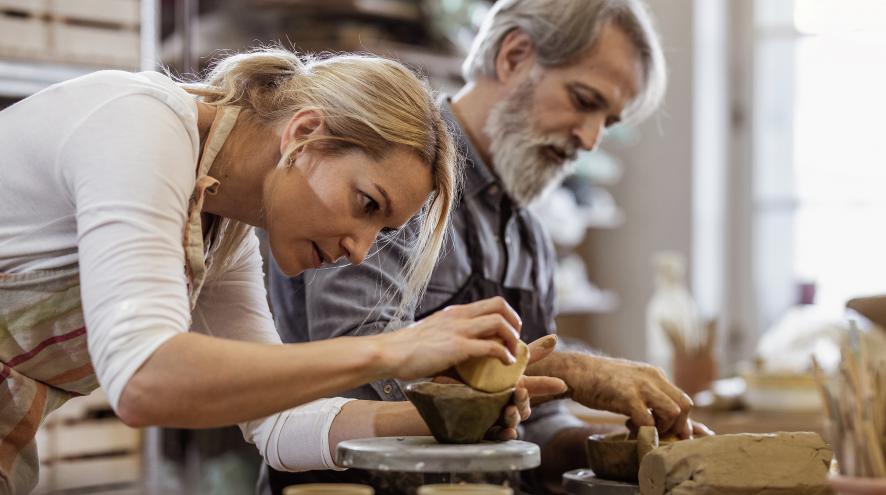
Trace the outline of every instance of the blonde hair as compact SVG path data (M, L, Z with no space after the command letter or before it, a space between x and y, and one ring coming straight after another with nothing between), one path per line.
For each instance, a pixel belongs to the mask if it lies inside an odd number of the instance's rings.
M301 55L279 47L255 49L247 53L232 55L217 61L203 81L182 85L191 93L200 96L205 103L218 106L234 105L257 123L270 126L282 125L298 110L313 109L324 115L325 135L300 142L289 153L308 146L322 154L333 155L359 150L375 160L383 158L397 146L403 146L413 151L431 170L433 190L419 214L420 228L403 270L404 286L396 317L401 318L421 297L434 268L443 243L451 211L461 183L454 144L443 118L425 81L398 62L367 55L339 55L323 57ZM214 256L224 263L252 228L242 222L224 219ZM289 163L285 156L281 164Z

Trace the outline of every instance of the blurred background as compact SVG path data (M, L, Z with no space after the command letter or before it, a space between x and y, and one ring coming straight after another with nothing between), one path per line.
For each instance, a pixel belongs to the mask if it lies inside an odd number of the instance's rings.
M655 117L637 127L614 128L606 137L599 152L580 156L575 174L532 208L551 226L559 258L560 332L576 345L584 345L610 355L650 361L681 374L680 366L707 370L714 377L744 379L720 382L715 399L736 394L763 393L758 411L817 413L804 402L809 384L802 380L812 353L826 363L837 351L832 337L846 328L846 304L856 297L886 295L886 156L883 117L886 114L886 3L881 0L649 0L660 30L671 78L663 107ZM146 70L168 67L174 74L197 74L220 50L240 50L260 43L280 43L310 52L365 51L398 58L427 76L441 93L454 93L461 86L460 63L490 3L484 0L0 0L0 108L38 91L47 85L102 68ZM108 490L127 492L147 477L159 486L190 487L188 493L243 493L250 488L258 461L242 444L237 431L205 433L129 431L110 417L100 398L50 420L42 436L46 453L42 491L78 488L103 483ZM699 321L714 320L711 355L706 363L674 366L673 351L653 321L660 311L691 311ZM870 328L886 310L882 299L861 299L852 318ZM797 401L777 401L795 390ZM680 304L661 304L674 296Z

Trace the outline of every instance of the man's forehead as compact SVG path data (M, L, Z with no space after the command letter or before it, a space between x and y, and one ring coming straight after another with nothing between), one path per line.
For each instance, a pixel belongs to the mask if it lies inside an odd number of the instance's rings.
M643 79L643 64L639 52L619 28L604 28L599 39L593 48L589 50L572 63L563 67L563 73L570 81L589 85L599 90L604 89L595 87L602 83L611 86L619 93L618 97L623 97L628 101L632 100L642 91Z

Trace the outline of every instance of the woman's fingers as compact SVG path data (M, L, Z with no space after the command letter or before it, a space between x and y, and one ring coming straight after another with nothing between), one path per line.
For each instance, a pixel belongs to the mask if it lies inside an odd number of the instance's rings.
M516 355L519 338L519 335L509 322L500 315L496 314L490 314L474 318L466 323L465 331L468 336L476 338L496 338L500 339L506 348L510 351L512 355Z
M519 331L522 326L522 322L519 316L513 308L506 302L504 298L498 296L454 307L459 317L472 318L490 314L498 314L505 318L512 327Z
M551 334L537 339L528 345L530 351L529 364L531 364L545 358L553 352L558 341L556 334Z
M487 356L497 358L503 363L507 365L515 363L516 359L512 353L497 341L486 339L468 339L461 345L466 353L466 358L483 357Z

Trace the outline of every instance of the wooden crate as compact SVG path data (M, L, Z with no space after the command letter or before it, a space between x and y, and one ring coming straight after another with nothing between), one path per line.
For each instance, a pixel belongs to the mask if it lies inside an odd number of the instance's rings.
M36 16L45 15L48 11L48 4L49 0L0 0L0 11L8 11L26 13Z
M0 0L0 57L16 58L31 61L68 63L111 68L136 69L140 67L141 58L140 21L140 0Z
M72 399L48 417L37 433L37 447L40 458L40 478L36 493L52 493L59 490L78 489L97 489L104 486L137 486L142 478L142 431L125 426L112 412L104 394L99 390L89 396Z
M139 483L142 478L142 458L138 455L120 455L116 456L76 459L45 463L41 461L40 472L40 481L35 491L39 495L64 490L78 489L83 490L90 489L89 492L97 491L101 487L106 486L134 485Z
M47 56L50 47L49 28L45 21L36 17L24 17L7 15L0 13L0 56L15 57L22 57L41 58Z
M49 0L49 8L51 16L57 20L113 24L121 26L135 27L139 25L140 17L139 0Z
M91 420L70 424L57 424L44 428L44 438L38 447L41 459L46 461L112 453L127 452L138 452L141 447L141 432L125 425L116 418L107 418L96 420Z
M116 28L71 24L59 21L55 21L51 24L50 31L53 42L53 58L69 62L112 66L117 67L138 68L140 60L140 40L138 31Z

